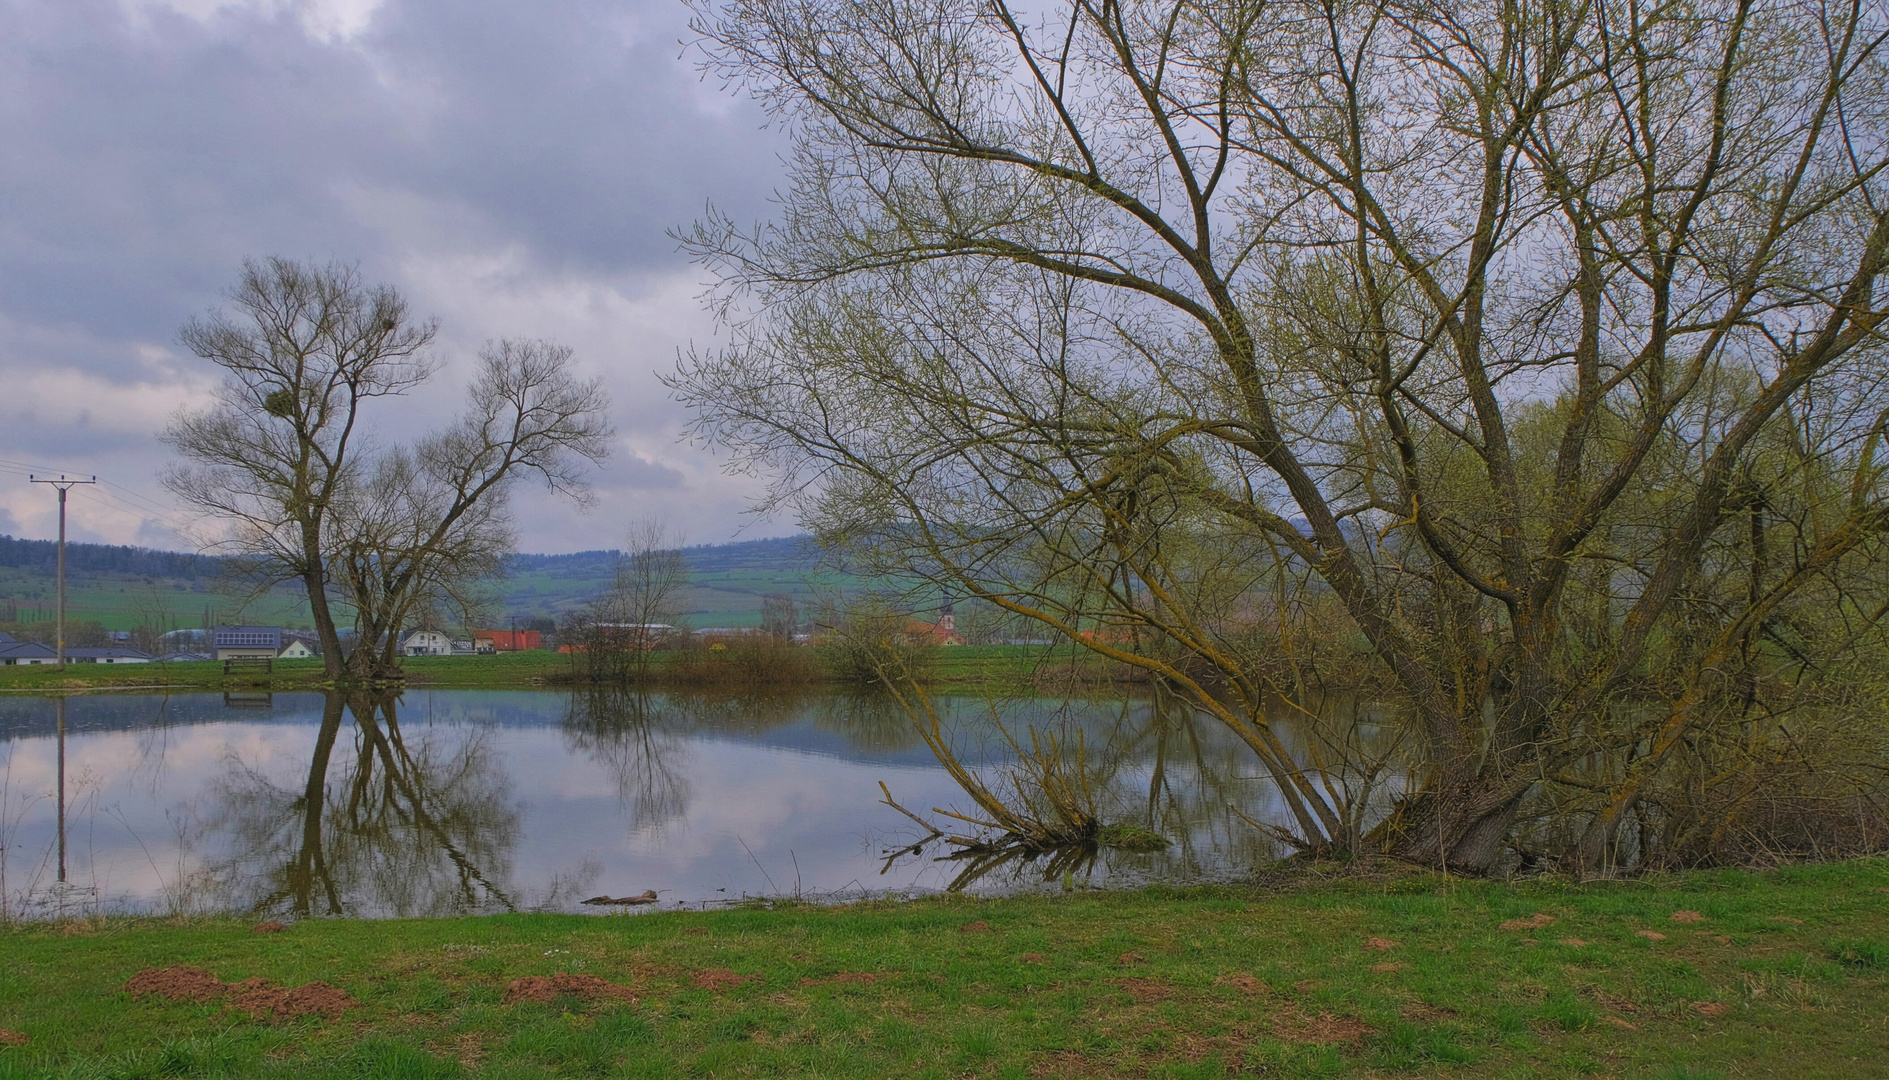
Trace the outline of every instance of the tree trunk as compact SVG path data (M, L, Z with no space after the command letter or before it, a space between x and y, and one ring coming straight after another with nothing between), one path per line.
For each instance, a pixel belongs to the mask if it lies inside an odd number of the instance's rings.
M1491 872L1501 855L1528 785L1514 780L1472 775L1453 777L1441 773L1429 785L1402 803L1366 837L1367 845L1393 857L1470 876L1481 876Z
M343 679L344 663L340 641L326 592L326 577L324 568L318 559L311 559L302 577L308 596L312 617L322 652L325 676L332 682Z

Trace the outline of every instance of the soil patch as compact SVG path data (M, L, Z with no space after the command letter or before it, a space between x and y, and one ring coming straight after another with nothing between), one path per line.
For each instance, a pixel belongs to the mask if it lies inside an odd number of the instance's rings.
M615 999L633 1003L637 1000L631 988L616 985L594 975L561 973L551 976L526 976L513 980L507 987L503 1002L508 1004L520 1002L553 1003L562 995L569 995L588 1001Z
M1302 1015L1274 1018L1275 1035L1286 1041L1324 1045L1347 1044L1356 1046L1375 1031L1373 1027L1355 1018L1334 1015L1327 1013L1314 1018Z
M1387 961L1372 965L1371 971L1381 974L1390 973L1403 969L1409 965L1401 962Z
M1711 1018L1722 1016L1730 1011L1730 1006L1721 1002L1707 1002L1701 1001L1693 1003L1696 1011L1702 1015Z
M1601 1018L1605 1022L1628 1031L1639 1031L1638 1026L1618 1016L1606 1015Z
M135 997L154 995L170 1000L203 1003L226 998L231 1006L258 1019L283 1019L314 1015L333 1019L357 1003L345 991L322 982L314 982L293 988L285 988L258 977L231 984L223 983L203 969L181 965L163 969L146 968L127 982L125 989Z
M270 934L283 932L287 930L288 926L278 921L271 920L259 924L253 927L252 933L263 934Z
M8 1029L0 1029L0 1046L24 1046L30 1041L25 1034Z
M1636 936L1653 941L1661 941L1666 939L1666 935L1657 931L1647 930L1641 930L1636 932Z
M736 987L760 976L742 976L726 968L718 968L695 971L690 978L696 988L717 991Z
M1118 962L1126 966L1131 966L1141 964L1146 960L1144 955L1134 951L1122 953L1118 958Z
M1383 951L1399 947L1399 942L1379 937L1372 937L1363 944L1362 948L1367 951Z
M1671 917L1671 921L1682 923L1696 923L1705 921L1705 916L1694 910L1681 910L1673 913Z
M1047 963L1047 958L1044 954L1036 953L1024 953L1019 958L1019 962L1027 964L1043 964Z
M208 972L200 968L185 966L174 966L164 969L146 968L135 975L125 984L125 990L135 997L155 995L174 1001L206 1002L222 997L228 988Z
M798 980L798 984L803 987L826 985L870 985L889 976L886 972L841 972L824 978L805 977Z
M322 982L313 982L294 988L285 988L273 985L261 978L253 978L228 986L230 1005L258 1019L284 1019L313 1015L334 1019L356 1003L345 991Z
M957 929L959 933L981 933L990 932L993 930L988 923L982 920L978 920L961 926Z
M1460 1014L1456 1010L1446 1007L1436 1006L1420 1001L1411 1001L1402 1006L1400 1010L1401 1019L1414 1023L1436 1023L1455 1018Z
M1500 929L1504 931L1533 930L1541 928L1554 922L1555 917L1547 913L1539 912L1529 917L1511 919L1500 924Z
M1249 975L1233 975L1223 977L1216 982L1231 986L1248 995L1263 995L1268 993L1268 988L1261 980Z
M1164 979L1144 977L1124 977L1112 980L1115 985L1129 993L1140 1004L1150 1004L1164 1000L1173 995L1174 987Z

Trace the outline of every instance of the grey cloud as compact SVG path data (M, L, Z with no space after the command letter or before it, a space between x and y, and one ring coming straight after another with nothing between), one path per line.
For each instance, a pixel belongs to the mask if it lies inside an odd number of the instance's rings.
M0 378L19 386L22 373L69 372L111 389L180 400L209 382L192 358L161 355L183 320L213 304L244 256L272 254L359 261L366 276L418 291L404 276L420 265L435 303L458 286L440 267L468 266L466 295L507 274L527 297L570 283L639 301L661 278L692 274L665 231L697 216L710 199L742 218L765 216L781 143L752 106L705 91L676 42L686 35L686 9L674 0L385 0L359 35L327 41L306 33L293 5L231 4L203 20L139 0L0 0L0 278ZM106 472L155 495L158 420L119 401L84 414L55 400L0 398L0 451ZM623 339L620 352L578 346L613 379L619 430L669 442L684 419L638 372L667 365L692 322L672 315L655 335L640 324L586 329L593 343ZM626 454L598 477L599 490L685 493L697 531L740 522L741 494L717 486L711 466L697 476ZM447 326L448 333L562 336L556 304L522 301L504 326ZM430 415L451 410L460 380L444 379L415 410ZM521 520L526 546L558 547L558 535Z

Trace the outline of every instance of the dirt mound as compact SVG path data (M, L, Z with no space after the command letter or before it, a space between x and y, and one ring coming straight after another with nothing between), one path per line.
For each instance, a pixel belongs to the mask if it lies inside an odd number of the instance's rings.
M0 1029L0 1046L24 1046L30 1041L25 1034L8 1029Z
M1314 1018L1302 1015L1277 1017L1274 1023L1276 1036L1285 1041L1323 1045L1346 1044L1357 1045L1375 1031L1373 1027L1352 1017L1336 1016L1326 1013Z
M992 928L988 923L982 920L978 920L958 927L958 932L963 933L976 933L991 932Z
M1531 930L1541 928L1554 922L1555 917L1547 913L1539 912L1529 917L1511 919L1500 924L1500 929L1504 931Z
M272 920L257 924L251 932L259 934L270 934L283 932L287 930L288 926L278 921Z
M1715 1018L1724 1015L1730 1011L1730 1006L1721 1002L1710 1002L1701 1001L1693 1003L1694 1007L1700 1014L1709 1018Z
M1656 931L1648 930L1641 930L1636 932L1636 936L1653 941L1661 941L1666 939L1666 935Z
M357 1003L345 991L322 982L314 982L293 988L285 988L258 977L227 985L203 969L186 966L174 966L166 969L147 968L132 977L125 986L126 991L137 997L156 995L172 1001L208 1002L226 998L231 1006L258 1019L283 1019L313 1015L333 1019Z
M1040 965L1048 962L1048 958L1043 954L1033 952L1021 954L1018 959L1020 963Z
M1696 923L1705 921L1705 916L1694 910L1681 910L1673 913L1671 917L1671 921L1682 923Z
M356 1003L346 992L323 982L313 982L294 988L276 986L263 979L253 978L232 985L228 988L230 1005L259 1019L284 1019L313 1015L334 1019Z
M691 979L694 986L701 989L718 991L739 986L760 976L743 976L725 968L699 970L692 974Z
M206 1002L222 997L229 989L206 970L188 966L173 966L165 969L146 968L132 977L125 986L125 990L135 997L155 995L174 1001Z
M637 998L629 988L617 985L593 975L561 973L551 976L527 976L516 979L508 984L503 1000L507 1004L520 1002L553 1003L562 995L570 995L588 1001L610 998L632 1002Z
M1131 951L1122 953L1118 958L1118 962L1125 966L1131 966L1140 964L1144 962L1146 958L1139 952Z
M1405 963L1392 961L1387 961L1375 964L1371 966L1370 970L1375 973L1384 974L1395 972L1409 966Z
M1379 937L1372 937L1363 944L1362 949L1369 951L1383 951L1399 947L1399 943L1393 940Z

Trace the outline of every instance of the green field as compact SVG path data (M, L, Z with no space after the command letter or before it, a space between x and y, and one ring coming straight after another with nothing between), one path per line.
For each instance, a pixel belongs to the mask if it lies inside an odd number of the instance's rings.
M69 690L108 689L234 690L257 689L280 691L321 687L325 678L320 659L277 660L269 674L243 669L227 676L220 661L123 665L75 664L63 672L49 665L0 667L0 692L26 693ZM1073 654L1069 648L1050 649L1022 646L997 645L939 648L925 682L937 690L972 690L987 686L1014 690L1041 670L1094 670L1097 664L1090 656ZM409 687L460 688L524 687L568 684L574 669L570 655L538 650L483 656L411 657L402 662ZM666 670L675 657L664 652L652 654L649 682L654 689L672 685ZM829 675L816 664L810 680L823 682ZM690 689L715 689L696 680Z
M306 629L310 624L307 602L289 585L252 600L226 593L212 560L170 559L175 565L141 572L122 568L125 564L156 562L137 550L74 543L69 548L68 611L70 620L96 622L108 630L128 630L155 623L166 629L201 628L207 611L216 623L246 622ZM822 591L850 591L862 587L860 579L823 570L803 537L687 548L691 578L677 601L683 618L694 627L759 625L763 596L785 593L810 610ZM563 555L520 555L510 576L489 583L488 618L502 628L515 618L564 617L603 592L614 572L614 552L597 551ZM55 608L55 578L44 550L0 537L0 554L13 553L15 565L0 565L0 608L10 607L17 623L50 622Z
M1716 871L1626 882L1462 882L1402 869L1324 882L1316 869L1260 886L893 903L596 917L540 915L388 922L312 921L262 935L242 921L190 918L33 924L0 931L0 1040L0 1077L668 1077L672 1076L967 1077L1644 1077L1660 1080L1880 1077L1889 1058L1889 861L1872 860L1762 872ZM141 970L198 967L202 1002L126 992ZM177 985L192 975L173 971L132 985Z

